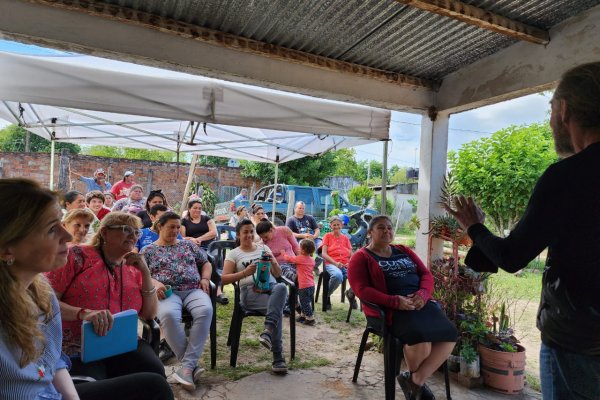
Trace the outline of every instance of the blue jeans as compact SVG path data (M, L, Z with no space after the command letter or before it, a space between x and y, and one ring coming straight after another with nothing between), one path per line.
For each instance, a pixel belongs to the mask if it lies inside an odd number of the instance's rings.
M579 400L585 400L600 399L600 356L592 356L579 354L553 348L542 343L540 351L540 369L541 387L543 400L560 400L564 399Z
M299 299L301 310L303 315L310 318L313 317L312 300L313 302L315 287L311 286L306 288L300 289L298 291Z
M347 268L339 268L332 264L326 264L325 269L329 273L330 277L328 289L330 297L333 292L334 292L347 276Z

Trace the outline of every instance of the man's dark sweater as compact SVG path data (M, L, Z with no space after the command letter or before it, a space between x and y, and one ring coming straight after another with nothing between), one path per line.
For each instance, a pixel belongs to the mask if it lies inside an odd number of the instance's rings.
M483 224L476 224L470 227L468 232L474 243L465 260L468 266L478 271L496 272L499 267L509 272L514 272L524 267L545 248L549 249L543 280L542 296L537 318L537 325L541 332L543 342L550 346L588 355L600 355L600 143L595 143L582 151L549 167L537 183L523 217L507 238L495 237Z

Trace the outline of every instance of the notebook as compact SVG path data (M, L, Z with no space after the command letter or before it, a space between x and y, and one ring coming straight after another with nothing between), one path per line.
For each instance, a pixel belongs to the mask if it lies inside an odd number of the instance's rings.
M92 323L88 321L84 321L82 325L81 336L81 360L85 363L98 360L132 351L137 349L138 316L136 310L130 309L112 315L114 320L112 329L108 332L106 336L98 336L94 331Z

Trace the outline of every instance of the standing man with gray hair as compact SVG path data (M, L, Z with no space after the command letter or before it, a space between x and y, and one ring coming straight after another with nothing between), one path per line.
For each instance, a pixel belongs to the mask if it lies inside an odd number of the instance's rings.
M544 249L548 247L548 253L536 326L541 330L540 372L543 400L574 399L600 399L600 257L597 251L600 241L600 61L579 66L568 71L562 77L551 101L551 125L557 153L564 159L550 166L537 182L524 215L507 238L496 237L483 225L484 215L471 198L459 197L455 199L455 209L447 209L468 233L474 244L464 261L468 266L478 271L497 272L499 267L511 273L522 269Z

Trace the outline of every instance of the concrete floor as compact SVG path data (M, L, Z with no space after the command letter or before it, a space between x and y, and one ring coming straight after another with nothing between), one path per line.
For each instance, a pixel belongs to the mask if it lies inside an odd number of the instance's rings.
M287 376L279 376L265 372L249 376L234 382L217 383L203 378L194 393L185 392L178 384L172 384L177 400L199 399L214 400L256 400L329 399L333 400L352 399L384 399L382 355L369 350L365 355L357 383L351 382L355 359L351 357L342 357L332 365L308 370L290 370ZM451 379L451 394L453 400L537 400L541 399L541 394L525 388L524 392L518 395L505 395L485 388L467 389ZM442 373L436 373L428 383L438 400L446 399ZM396 399L404 400L403 393L397 383ZM166 374L172 374L175 367L169 366Z

